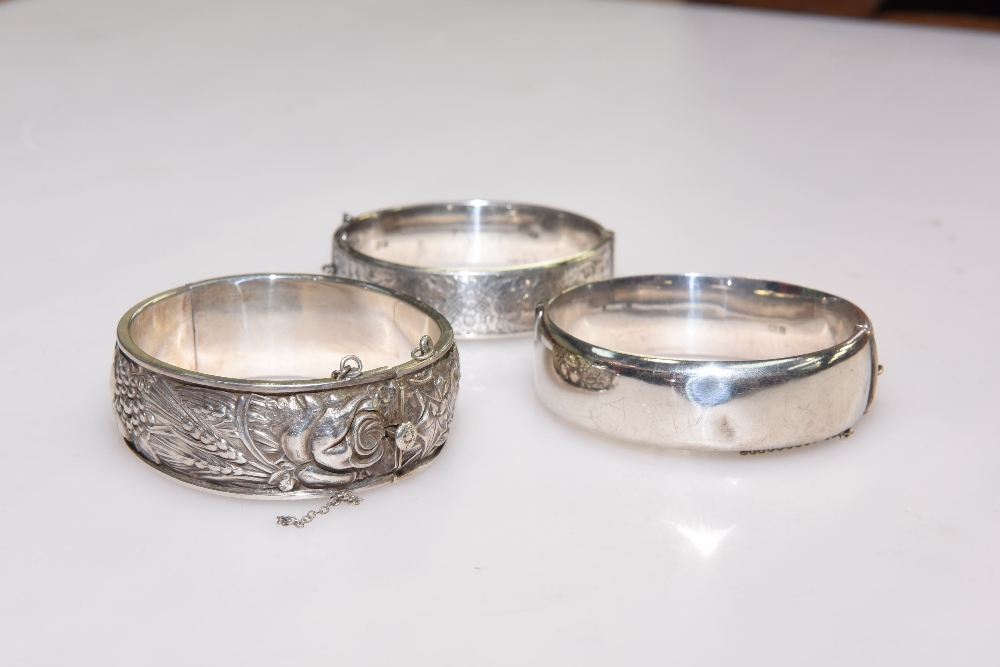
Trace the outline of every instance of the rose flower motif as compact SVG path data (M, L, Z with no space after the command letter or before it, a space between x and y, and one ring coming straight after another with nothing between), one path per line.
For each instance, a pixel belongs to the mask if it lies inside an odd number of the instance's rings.
M287 460L298 466L298 479L305 486L337 486L351 483L358 478L358 471L372 466L380 461L387 448L386 421L369 396L356 396L348 400L324 401L312 394L295 398L302 402L301 410L296 411L296 419L289 423L282 435L282 450Z
M386 424L382 414L374 410L359 410L356 414L347 435L348 446L352 453L351 460L351 468L366 467L376 462L382 456L382 443L386 435Z
M397 426L395 436L395 443L397 448L401 451L406 452L411 450L418 446L418 434L416 426L411 422L405 422Z

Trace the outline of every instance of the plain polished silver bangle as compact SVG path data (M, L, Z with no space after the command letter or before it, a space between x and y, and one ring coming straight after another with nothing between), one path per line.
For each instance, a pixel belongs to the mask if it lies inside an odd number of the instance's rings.
M149 298L129 310L119 321L112 379L113 404L118 426L128 445L142 460L171 477L202 488L223 493L289 498L319 496L392 482L432 462L445 444L458 390L459 361L451 327L437 311L407 296L355 281L324 276L267 274L227 277L190 284Z
M418 205L377 211L353 217L345 214L343 224L333 236L331 273L381 285L417 297L442 313L451 322L457 337L476 337L531 332L535 306L576 285L613 276L613 234L592 220L565 211L525 204L479 200Z
M619 439L674 448L750 452L786 448L815 442L846 433L873 402L879 368L872 323L860 308L839 297L795 285L752 279L698 275L664 275L621 278L591 283L564 292L536 310L535 381L538 396L554 412L577 425Z

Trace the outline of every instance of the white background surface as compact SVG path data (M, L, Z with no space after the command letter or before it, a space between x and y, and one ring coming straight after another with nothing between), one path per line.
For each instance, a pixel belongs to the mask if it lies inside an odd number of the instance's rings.
M996 664L998 508L997 218L1000 206L1000 35L728 9L624 2L394 3L11 0L0 4L0 209L3 285L0 518L0 657L5 665L366 664ZM876 325L884 373L873 410L857 424L854 438L753 457L654 451L604 440L557 420L535 401L529 339L461 344L463 380L450 442L435 466L397 485L372 490L360 507L341 507L301 531L275 526L276 513L304 513L317 502L273 503L211 496L159 476L124 447L111 415L107 385L117 319L139 299L192 280L250 271L318 271L340 214L420 201L475 197L509 198L576 210L616 230L618 274L699 271L780 279L839 294L864 307Z

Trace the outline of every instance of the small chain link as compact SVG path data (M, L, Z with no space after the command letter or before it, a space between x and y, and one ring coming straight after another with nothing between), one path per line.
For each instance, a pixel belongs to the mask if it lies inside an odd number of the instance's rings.
M339 371L335 371L331 373L331 377L336 380L341 380L354 378L360 375L363 369L361 360L355 355L348 355L342 358Z
M411 351L411 358L418 360L422 360L431 356L433 352L433 341L429 335L424 335L419 339L418 347Z
M326 514L334 507L343 503L348 503L356 506L360 504L361 498L349 492L342 491L331 497L328 502L318 509L309 511L299 519L291 516L277 516L277 524L281 526L294 526L298 528L303 528L307 524L314 520L317 516Z

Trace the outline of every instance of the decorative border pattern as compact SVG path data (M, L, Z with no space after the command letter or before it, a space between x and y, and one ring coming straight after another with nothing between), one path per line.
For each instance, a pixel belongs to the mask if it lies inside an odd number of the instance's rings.
M113 371L113 405L120 431L129 445L146 461L163 472L189 483L227 493L284 496L317 496L390 482L434 459L446 441L458 391L460 376L458 351L454 345L439 361L414 373L392 379L326 391L280 395L264 395L219 390L178 381L141 367L116 347Z
M522 271L437 273L412 270L402 266L389 267L371 263L346 252L336 239L333 246L332 274L375 284L408 294L426 303L444 315L450 322L457 336L478 336L520 333L533 330L535 307L569 288L591 281L611 278L613 271L613 239L609 239L592 254L575 261L552 266L530 268Z

